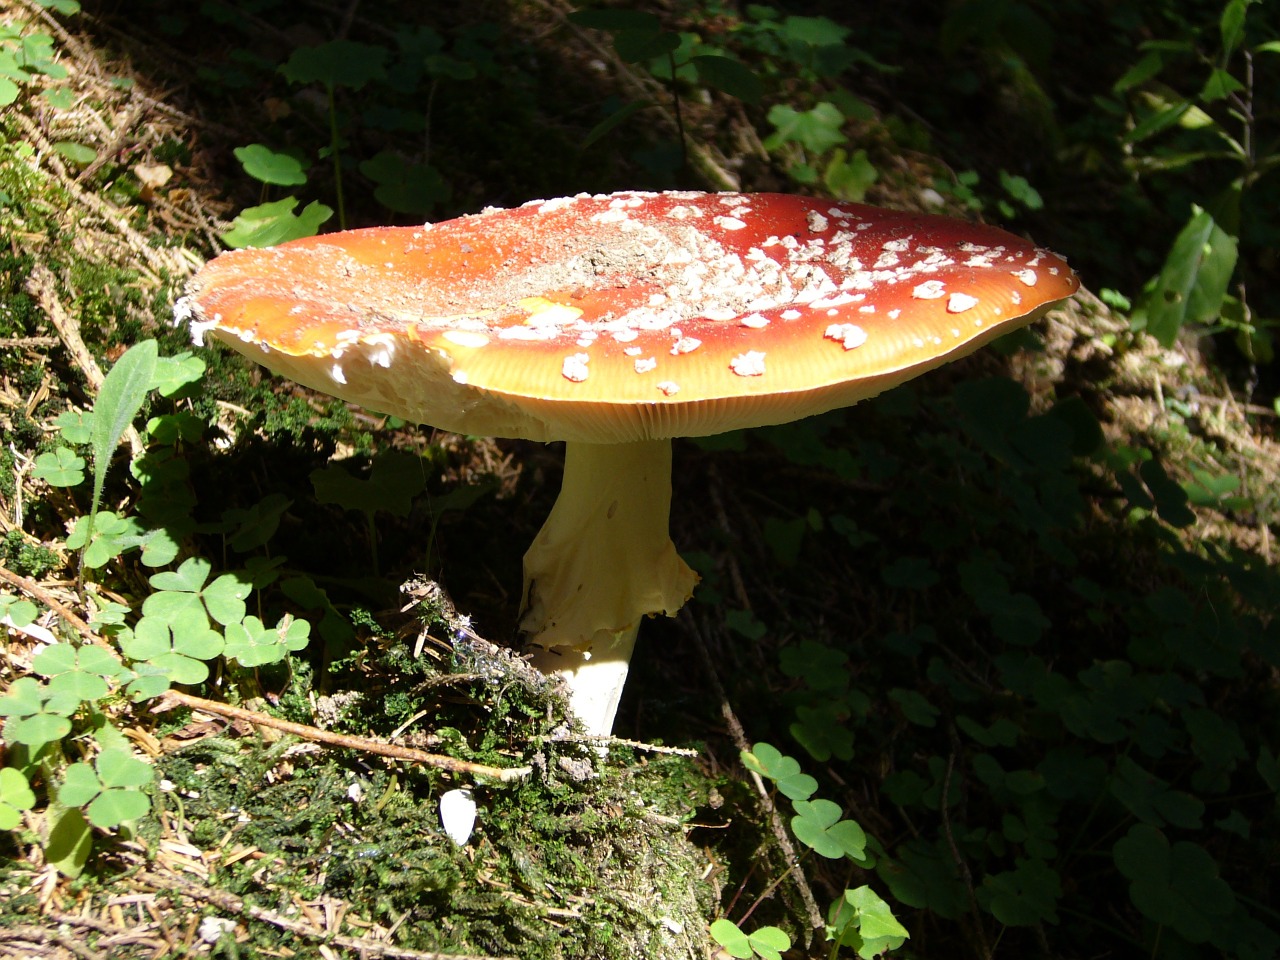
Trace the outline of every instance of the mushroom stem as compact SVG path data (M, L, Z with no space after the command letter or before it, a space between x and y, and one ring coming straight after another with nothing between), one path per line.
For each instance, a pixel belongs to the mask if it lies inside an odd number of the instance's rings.
M671 445L666 439L616 444L567 443L562 490L548 518L524 558L523 612L520 626L529 647L536 648L533 663L545 672L561 674L568 684L572 709L593 736L611 732L641 618L654 614L674 615L690 596L698 577L679 557L668 533L671 492Z

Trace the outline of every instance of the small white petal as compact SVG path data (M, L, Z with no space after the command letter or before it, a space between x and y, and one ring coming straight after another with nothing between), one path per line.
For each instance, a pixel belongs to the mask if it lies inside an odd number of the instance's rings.
M439 803L440 818L444 831L456 845L462 846L467 843L473 831L476 819L477 806L469 789L461 788L448 791L441 796Z

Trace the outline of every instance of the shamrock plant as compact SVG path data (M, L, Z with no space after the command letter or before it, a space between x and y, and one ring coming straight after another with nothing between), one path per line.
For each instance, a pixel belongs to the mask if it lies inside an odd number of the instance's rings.
M868 852L869 839L857 821L843 818L840 806L828 800L814 797L819 782L802 772L799 762L768 743L758 743L740 755L745 768L773 784L776 792L790 801L795 814L790 821L791 832L807 849L801 860L810 852L829 860L848 860L856 869L874 870L876 858ZM827 915L826 935L831 947L828 957L835 958L844 946L866 960L898 948L911 935L893 915L891 908L869 885L846 889L830 906ZM756 956L769 960L780 960L782 953L791 947L791 938L778 927L766 926L747 932L728 918L720 918L711 925L711 936L733 957L743 960ZM786 873L769 884L766 894L781 882ZM754 904L743 917L754 910Z
M93 411L65 413L57 419L59 443L38 457L32 476L74 493L92 479L86 514L74 519L64 546L80 552L80 569L95 577L110 574L125 555L136 550L143 566L164 567L146 578L151 591L134 607L106 599L97 583L85 584L91 633L46 644L31 658L30 675L17 677L0 699L4 738L12 746L0 775L0 829L13 829L44 794L49 806L46 853L65 874L76 875L88 859L94 829L116 829L147 814L153 769L111 723L119 704L158 697L175 684L203 684L215 663L235 679L307 646L310 624L285 612L273 626L247 610L249 597L275 581L282 558L248 558L243 568L215 574L211 561L186 553L185 535L195 529L186 465L178 449L203 435L203 423L184 409L156 413L138 433L134 423L146 402L181 404L203 374L205 364L187 353L162 358L154 341L143 341L123 354L105 378ZM123 437L132 433L141 451L130 460L130 472L141 486L136 512L98 510L113 456ZM290 501L270 496L261 505L210 527L226 532L232 550L258 550ZM30 600L0 595L0 615L11 627L30 628L40 611ZM324 596L306 577L293 577L290 596Z

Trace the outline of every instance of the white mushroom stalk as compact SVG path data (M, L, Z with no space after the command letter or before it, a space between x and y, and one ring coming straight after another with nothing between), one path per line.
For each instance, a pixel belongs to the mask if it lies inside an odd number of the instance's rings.
M324 392L411 421L469 434L567 442L564 488L525 561L523 631L540 665L567 678L572 705L592 734L610 733L639 624L647 615L674 614L689 597L697 578L678 557L669 537L671 438L783 423L855 403L965 354L1044 313L1079 288L1064 260L1000 229L929 215L781 194L626 192L538 201L427 226L355 230L222 255L199 271L180 310L195 336L207 332L274 370Z
M647 615L674 615L691 595L698 578L678 555L668 532L671 495L671 447L669 439L616 444L569 443L566 447L562 490L548 518L525 556L522 631L534 652L533 663L545 672L561 675L567 683L571 707L590 735L607 735L612 729L640 623Z

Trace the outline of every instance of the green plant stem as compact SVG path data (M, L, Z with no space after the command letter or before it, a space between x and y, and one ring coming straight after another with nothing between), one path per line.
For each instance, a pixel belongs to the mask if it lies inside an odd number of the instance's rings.
M329 83L326 87L330 126L330 149L334 168L335 186L335 200L340 230L346 230L346 221L340 151L340 142L336 110L336 102L333 84Z
M374 577L379 576L379 558L377 540L377 531L374 518L374 513L370 511L366 513L366 517L371 558L372 572Z
M798 867L808 853L807 850L791 864L773 881L763 890L743 914L739 920L739 925L745 922L762 902L769 897L772 893L791 872Z
M1122 928L1099 919L1098 913L1087 913L1059 904L1057 908L1064 915L1075 917L1080 921L1107 931L1122 941L1130 943L1134 947L1141 950L1143 945Z
M674 115L681 154L681 172L687 172L689 166L685 131L683 121L681 102L678 90L676 71L676 65L673 52L668 52L667 56L670 73L670 86L673 102Z

